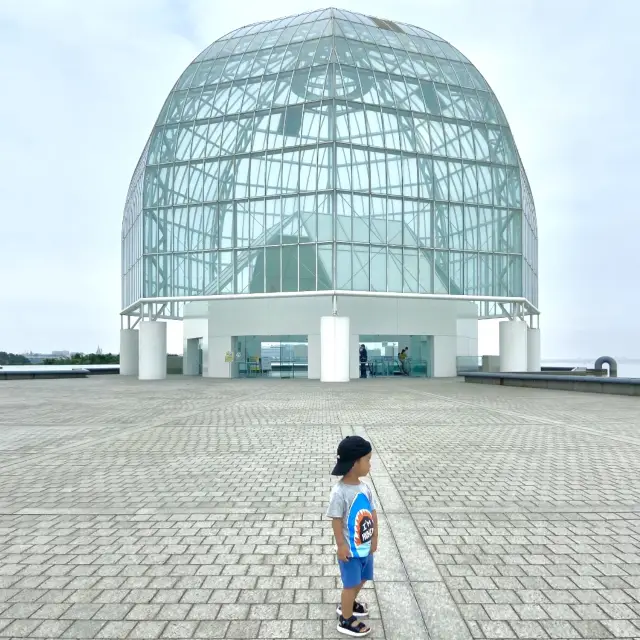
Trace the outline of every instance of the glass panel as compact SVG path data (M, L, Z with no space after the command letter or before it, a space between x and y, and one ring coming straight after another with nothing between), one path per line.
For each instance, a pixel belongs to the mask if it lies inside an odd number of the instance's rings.
M234 284L233 261L234 256L233 251L219 251L218 254L219 261L218 272L218 292L222 294L227 293L233 293Z
M333 289L332 279L333 267L333 245L324 245L318 244L318 260L317 264L318 276L317 280L318 284L318 290L329 290Z
M158 249L158 211L153 209L144 212L143 220L144 230L144 249L145 253L155 253Z
M417 162L415 157L405 155L402 159L402 180L403 182L402 191L405 196L412 197L418 197L419 193L418 186L419 184L417 168Z
M189 208L188 218L189 216L189 232L188 249L192 251L197 250L202 250L204 247L204 237L203 227L204 221L203 214L203 210L201 206L193 206Z
M353 216L352 220L353 224L353 238L354 242L369 242L369 212L370 198L367 196L353 195L353 206L352 210Z
M317 272L316 255L316 244L303 244L299 246L299 291L312 291L316 290L316 276Z
M223 248L232 248L234 245L233 204L220 205L219 212L219 234L218 247Z
M449 244L449 232L448 209L448 205L443 203L436 203L434 217L434 240L436 248L448 248Z
M449 255L450 268L449 272L450 282L450 294L459 295L463 294L463 287L464 283L463 278L463 272L464 254L457 252L450 252Z
M403 191L402 158L401 154L387 153L387 190L389 194L402 196ZM412 176L408 176L409 180L413 177Z
M402 292L403 277L402 272L402 249L392 249L390 248L388 252L387 272L388 282L388 291L395 292Z
M389 198L387 202L387 224L388 244L394 244L401 245L403 241L403 211L402 200Z
M372 193L378 193L383 194L387 192L386 159L385 153L372 151L370 154L371 187Z
M387 222L386 205L386 198L372 197L371 200L371 242L387 243L387 231L386 226Z
M280 199L271 199L266 201L265 206L266 216L265 214L266 244L271 245L278 245L282 243L281 232L282 227L281 210L282 203Z
M352 260L351 245L337 245L337 279L336 288L340 290L353 290L352 265Z
M506 252L509 250L508 237L509 224L508 213L505 209L494 209L494 249L499 252Z
M369 246L361 246L353 245L353 290L369 291L369 273L370 269L369 252Z
M470 295L476 295L478 290L478 254L471 253L464 254L464 293Z
M382 246L371 246L371 261L370 265L371 273L371 291L387 291L386 247Z
M267 247L265 250L265 288L267 293L281 291L281 264L280 247Z
M333 227L333 216L331 210L331 202L330 197L326 194L318 194L318 241L332 241L334 236Z
M352 215L351 194L338 193L336 201L336 240L341 241L350 241L352 238Z
M508 281L509 257L504 255L494 255L494 288L493 295L500 296L509 296Z
M464 250L478 250L478 211L477 207L470 206L466 205L464 209Z
M434 198L434 171L432 158L418 157L418 176L420 181L419 190L419 194L421 198L426 199Z
M425 204L417 201L405 200L404 202L403 221L403 242L404 246L417 247L419 243L419 228L421 209Z
M479 295L493 295L493 262L494 256L490 254L479 254L479 265L478 263L479 274L478 291Z
M449 176L449 200L457 202L463 202L463 165L459 162L448 162Z
M419 262L419 292L424 293L433 293L433 253L430 251L420 250L418 254Z
M493 210L489 207L481 207L479 210L479 217L478 221L479 235L478 239L479 243L478 247L480 251L489 251L493 250Z
M508 214L509 221L508 242L508 251L514 253L522 253L522 213L518 210L511 210Z
M446 161L440 160L433 160L434 170L434 195L435 199L445 201L449 199L448 181L448 170Z
M414 293L418 292L418 251L414 249L406 249L405 247L403 258L403 291Z
M449 239L449 246L453 249L462 249L464 244L463 223L464 218L463 215L463 207L460 205L449 205L449 228L450 232Z
M298 245L288 245L282 247L282 291L298 291Z

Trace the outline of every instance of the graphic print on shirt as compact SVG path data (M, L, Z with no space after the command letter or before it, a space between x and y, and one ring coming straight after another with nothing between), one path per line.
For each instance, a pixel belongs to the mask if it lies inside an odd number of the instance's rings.
M374 525L371 504L369 499L366 494L361 492L357 494L350 508L348 516L349 545L353 557L366 557L370 554L372 537L374 532Z

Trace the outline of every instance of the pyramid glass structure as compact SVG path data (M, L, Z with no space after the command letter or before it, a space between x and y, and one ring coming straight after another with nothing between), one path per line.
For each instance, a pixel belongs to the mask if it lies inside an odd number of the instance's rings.
M186 68L166 100L135 171L125 206L122 234L122 274L123 310L140 299L325 290L524 297L537 306L537 225L531 191L503 110L483 76L458 50L434 34L414 26L336 9L326 9L243 27L214 42ZM480 318L503 314L496 302L479 302Z

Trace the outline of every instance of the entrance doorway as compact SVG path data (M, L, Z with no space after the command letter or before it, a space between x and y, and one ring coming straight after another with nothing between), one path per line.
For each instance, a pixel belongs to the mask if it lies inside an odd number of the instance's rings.
M198 376L202 376L203 372L203 353L202 338L189 338L186 342L186 350L183 356L183 372L185 375Z
M394 376L431 377L433 369L433 337L426 335L359 335L360 344L364 344L367 350L367 377ZM399 357L402 349L406 349L407 357L404 361Z
M235 351L232 377L243 378L263 377L286 378L308 378L308 336L300 335L273 335L271 336L239 336L234 338Z

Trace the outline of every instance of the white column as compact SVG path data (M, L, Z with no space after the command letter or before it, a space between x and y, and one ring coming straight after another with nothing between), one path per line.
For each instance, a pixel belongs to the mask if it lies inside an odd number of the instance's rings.
M500 321L499 326L500 371L501 372L527 372L527 333L528 327L525 321L518 320Z
M133 376L138 375L139 343L139 332L134 329L120 329L120 342L119 371L120 375Z
M199 369L199 338L189 338L184 341L183 360L183 375L198 376L200 372Z
M323 316L321 320L320 334L321 360L321 369L320 378L322 382L349 382L350 346L350 321L348 317L338 316Z
M151 321L141 321L139 327L139 380L158 380L165 379L167 374L167 326L165 322Z
M541 372L541 353L540 330L539 328L528 328L527 335L527 370L530 372Z
M359 350L360 344L358 334L351 334L349 344L349 375L350 379L359 379L360 375Z

